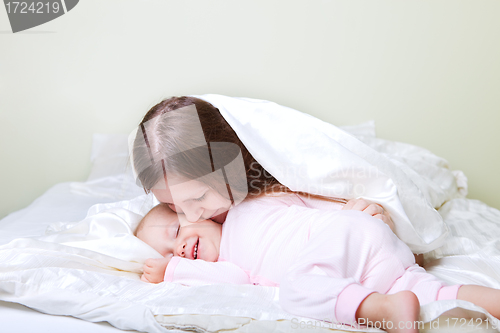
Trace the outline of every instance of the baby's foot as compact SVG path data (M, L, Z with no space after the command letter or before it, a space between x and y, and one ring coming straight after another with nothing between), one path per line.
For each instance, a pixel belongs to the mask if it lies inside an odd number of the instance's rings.
M358 323L367 325L383 329L390 333L396 332L401 333L418 333L418 322L420 307L418 299L415 294L410 291L402 291L391 295L387 295L375 293L368 296L362 303L358 309L357 315Z
M414 293L410 291L403 291L390 295L386 295L386 304L381 311L385 312L384 318L386 322L384 329L389 333L396 332L402 332L409 333L418 332L418 323L420 308L418 299Z

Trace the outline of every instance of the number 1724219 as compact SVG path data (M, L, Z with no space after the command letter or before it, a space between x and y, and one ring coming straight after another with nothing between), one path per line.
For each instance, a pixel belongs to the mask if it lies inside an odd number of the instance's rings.
M24 13L57 13L61 10L59 2L29 2L31 3L25 2L16 2L12 1L10 2L6 2L5 4L8 14L15 13L23 14Z

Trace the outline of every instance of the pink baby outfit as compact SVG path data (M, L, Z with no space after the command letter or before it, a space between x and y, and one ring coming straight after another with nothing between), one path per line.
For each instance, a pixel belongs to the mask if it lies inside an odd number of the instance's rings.
M387 225L363 212L355 211L341 211L341 205L317 200L305 199L296 195L282 195L275 197L266 197L244 201L230 210L223 226L219 261L214 263L177 257L173 257L166 269L165 280L190 285L213 283L255 284L280 287L280 304L286 312L305 317L351 324L355 322L355 313L361 302L372 292L391 294L403 290L411 290L418 296L421 305L440 299L455 299L460 286L447 286L415 263L414 256L406 245L396 237ZM203 250L203 239L199 240L199 251Z

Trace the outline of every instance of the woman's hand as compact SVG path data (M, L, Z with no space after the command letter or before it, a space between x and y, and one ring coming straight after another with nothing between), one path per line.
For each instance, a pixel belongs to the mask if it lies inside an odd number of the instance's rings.
M380 205L364 199L352 199L347 202L343 208L343 210L353 210L362 211L367 213L376 218L381 220L389 226L393 232L395 226L388 212Z
M156 259L151 258L146 260L143 269L143 273L141 277L141 281L152 283L159 283L164 281L164 277L167 266L172 257L167 257L165 258Z

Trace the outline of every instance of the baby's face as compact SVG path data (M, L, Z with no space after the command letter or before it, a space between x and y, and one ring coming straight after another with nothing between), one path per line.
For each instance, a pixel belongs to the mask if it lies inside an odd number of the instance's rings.
M182 220L183 216L168 210L159 210L149 214L142 230L138 232L137 237L152 247L165 257L170 255L184 257L190 259L200 259L213 262L218 260L221 239L222 225L209 220L205 220L192 223Z

